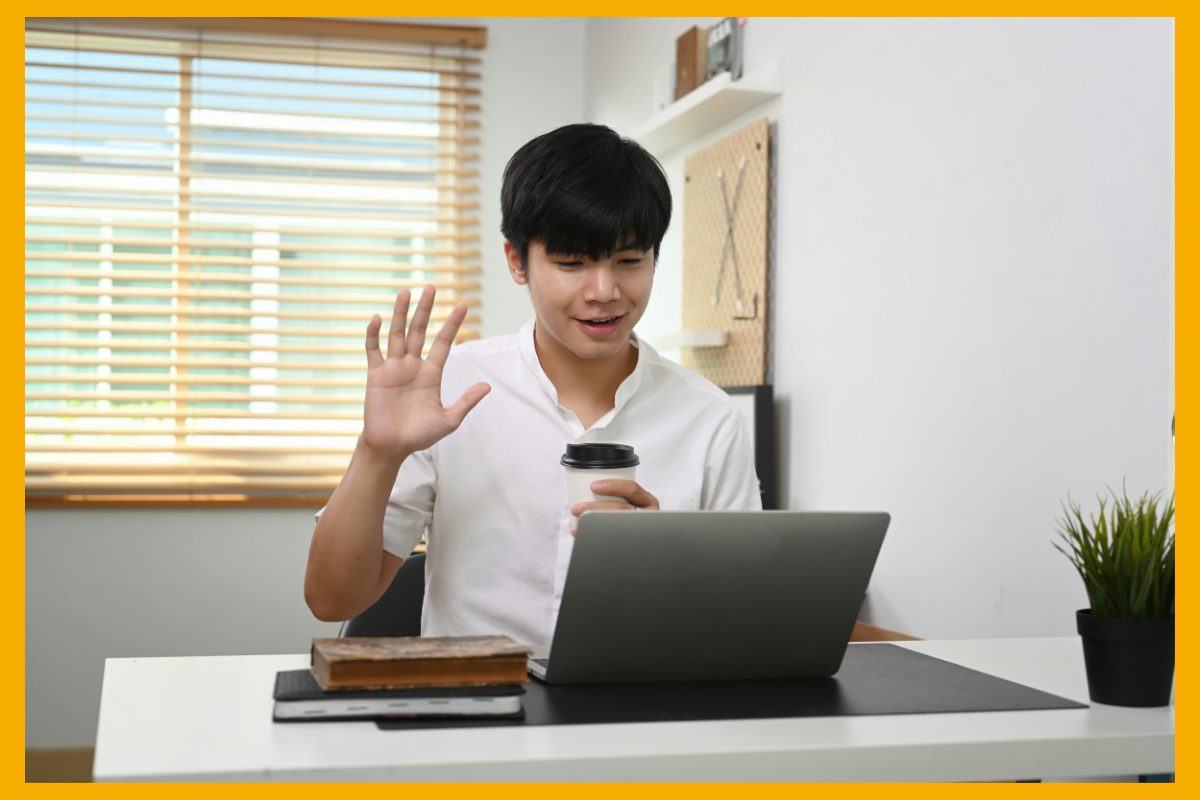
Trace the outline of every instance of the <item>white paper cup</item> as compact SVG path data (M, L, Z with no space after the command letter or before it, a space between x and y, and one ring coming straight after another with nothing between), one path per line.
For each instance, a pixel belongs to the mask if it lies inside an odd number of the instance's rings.
M626 498L594 494L590 485L597 480L636 480L636 467L641 462L631 446L611 443L567 444L566 452L560 461L566 472L568 508L580 503L599 501L628 502Z
M636 466L606 469L581 469L566 467L566 474L568 505L572 507L579 503L602 501L629 502L624 498L613 496L596 495L590 488L592 483L599 480L636 480Z

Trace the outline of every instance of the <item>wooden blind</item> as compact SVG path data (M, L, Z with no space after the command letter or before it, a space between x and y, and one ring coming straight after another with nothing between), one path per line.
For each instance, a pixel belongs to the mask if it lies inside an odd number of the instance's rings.
M321 502L337 484L361 427L365 325L375 311L388 318L397 289L432 284L439 288L430 337L453 303L464 300L472 307L458 340L478 338L479 315L475 184L479 63L463 45L407 44L379 38L353 39L224 27L181 27L168 21L28 19L26 25L25 415L27 504L88 500Z

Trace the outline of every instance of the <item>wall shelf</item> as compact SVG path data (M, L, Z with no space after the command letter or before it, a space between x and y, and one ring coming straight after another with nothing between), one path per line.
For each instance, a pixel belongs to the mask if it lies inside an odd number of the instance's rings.
M782 61L777 59L752 73L747 74L739 81L732 81L729 73L722 73L651 117L633 131L633 137L658 158L726 122L773 98L782 94Z

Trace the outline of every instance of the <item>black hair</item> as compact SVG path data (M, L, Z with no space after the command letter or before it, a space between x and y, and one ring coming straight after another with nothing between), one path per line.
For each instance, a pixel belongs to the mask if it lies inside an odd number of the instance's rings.
M653 248L656 261L672 212L670 189L662 165L637 142L623 137L604 125L573 123L537 137L520 148L505 165L501 190L502 234L519 252L522 265L526 266L530 241L543 241L548 254L585 255L596 261L631 246L643 251Z

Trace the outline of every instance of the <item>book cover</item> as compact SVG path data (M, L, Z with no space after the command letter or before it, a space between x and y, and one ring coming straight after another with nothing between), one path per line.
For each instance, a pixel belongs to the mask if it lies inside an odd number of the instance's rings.
M704 82L704 76L706 60L706 30L694 26L676 40L676 76L674 98L678 100L696 88Z
M419 637L314 639L311 653L312 672L319 685L325 690L407 688L430 686L475 686L527 682L526 661L532 649L505 636L473 636L469 637Z
M723 72L730 72L733 80L738 80L742 77L743 47L743 32L744 18L727 17L708 31L706 45L706 65L703 80L707 81Z

